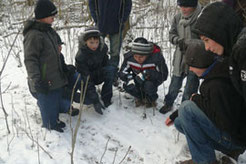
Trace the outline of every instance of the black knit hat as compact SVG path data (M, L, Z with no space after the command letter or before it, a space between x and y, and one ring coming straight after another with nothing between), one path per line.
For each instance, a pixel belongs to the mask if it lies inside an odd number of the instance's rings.
M55 15L57 14L57 9L55 5L49 0L38 0L38 1L35 8L34 13L35 11L35 17L36 19L40 19Z
M139 37L135 39L132 44L131 51L133 54L144 55L148 55L152 53L153 51L153 44L148 42L145 38L141 37Z
M85 29L83 38L85 42L86 41L90 38L93 37L98 37L99 38L100 37L100 33L99 29L95 26L91 26L93 27L89 27Z
M198 0L177 0L177 4L178 6L187 7L196 7L198 3Z
M188 43L188 46L184 56L185 56L185 61L188 66L191 66L197 68L207 68L215 61L215 57L216 55L209 51L207 51L205 50L205 46L203 42L203 41L196 39L192 40Z
M232 47L235 43L237 39L237 37L240 32L242 28L242 26L241 22L239 18L230 6L222 2L215 2L206 6L198 17L197 21L195 25L195 29L192 31L200 35L202 35L207 37L213 40L218 43L224 47L226 53L230 54L231 49Z

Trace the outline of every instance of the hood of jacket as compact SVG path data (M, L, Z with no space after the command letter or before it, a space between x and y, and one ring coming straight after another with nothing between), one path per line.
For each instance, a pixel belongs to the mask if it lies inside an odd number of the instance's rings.
M237 39L237 37L240 32L242 28L242 24L239 18L236 14L231 7L222 2L215 2L206 6L198 17L197 23L196 21L194 32L198 34L199 35L203 35L215 41L223 46L225 51L224 54L229 56L231 52L232 48L232 47L235 43Z
M24 24L24 28L23 33L24 37L28 31L32 29L35 29L41 31L47 31L51 29L51 24L44 23L37 21L34 19L31 19L27 20Z

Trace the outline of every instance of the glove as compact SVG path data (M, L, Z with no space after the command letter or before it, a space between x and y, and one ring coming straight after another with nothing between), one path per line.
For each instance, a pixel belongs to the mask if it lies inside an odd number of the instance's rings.
M138 73L136 77L135 75L135 79L138 84L141 85L143 84L145 80L144 75L143 73L139 73L139 75Z
M49 83L42 80L38 81L38 82L34 84L34 88L36 89L37 93L47 94L49 90Z
M68 78L72 76L73 76L76 71L76 67L73 65L67 65L67 71L68 69L67 74Z
M178 45L181 52L182 50L182 52L186 50L187 46L185 43L185 39L183 38L182 38L178 40Z

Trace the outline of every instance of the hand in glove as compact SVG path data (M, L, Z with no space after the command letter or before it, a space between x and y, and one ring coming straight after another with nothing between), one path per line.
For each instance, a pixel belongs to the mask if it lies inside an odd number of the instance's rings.
M181 52L182 50L182 52L186 50L187 46L185 42L185 40L186 39L182 38L178 40L178 45Z
M135 78L136 82L140 85L142 85L144 83L145 79L144 74L142 73L141 73L137 74L137 76Z
M76 71L76 67L73 65L67 65L67 67L68 73L67 71L68 78L72 76L72 74L73 76Z
M49 83L42 80L38 81L38 82L34 84L34 88L36 89L37 93L47 94L49 90Z

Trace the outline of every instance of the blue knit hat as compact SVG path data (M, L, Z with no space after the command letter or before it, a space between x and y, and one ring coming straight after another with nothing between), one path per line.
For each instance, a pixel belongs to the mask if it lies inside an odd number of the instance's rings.
M196 7L198 3L198 0L177 0L177 5L183 7Z

